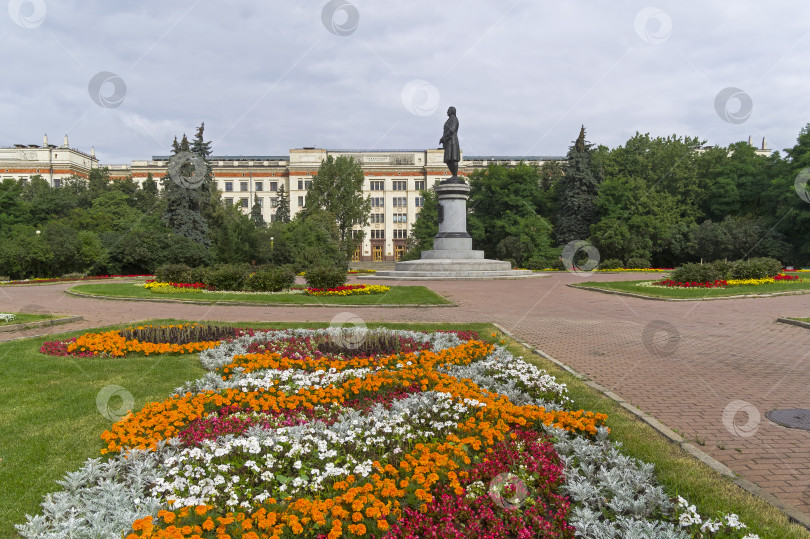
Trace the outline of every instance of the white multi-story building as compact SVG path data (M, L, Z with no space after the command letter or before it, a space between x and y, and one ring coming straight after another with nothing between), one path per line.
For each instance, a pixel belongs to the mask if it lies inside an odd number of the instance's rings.
M363 244L354 255L357 260L389 261L398 259L404 253L410 229L423 204L420 191L451 175L443 161L443 150L335 150L307 147L290 150L288 155L274 156L209 156L214 178L225 203L235 205L248 213L257 202L267 223L275 221L278 201L277 191L283 185L289 199L291 218L304 208L308 189L322 161L329 157L350 156L361 165L365 176L364 194L372 200L368 226L356 228L365 231ZM140 185L150 173L160 186L160 179L166 176L171 156L153 156L151 160L134 160L129 164L100 165L92 147L89 154L69 146L67 134L61 146L50 145L45 134L42 146L20 144L0 149L0 179L12 179L24 182L37 175L44 177L52 187L59 187L64 179L71 177L87 178L92 169L106 166L112 179L131 178ZM520 161L539 165L546 161L565 159L559 156L466 156L459 164L459 176L494 163L516 166Z
M365 176L364 193L371 201L369 224L365 227L355 227L365 231L363 243L354 256L355 260L387 261L399 259L405 251L409 230L424 203L420 191L449 176L449 172L443 160L443 150L331 150L309 147L290 150L289 155L279 156L209 156L215 181L225 203L238 206L248 213L257 200L266 222L275 221L279 187L283 186L290 202L290 213L292 218L304 208L308 189L321 163L328 157L350 156L361 165ZM151 173L156 181L165 176L171 156L153 156L151 161L133 161L131 165L113 165L109 167L112 178L132 177L139 185ZM462 155L458 174L463 175L492 163L515 165L522 161L538 165L549 160L562 160L564 157L512 156L484 157L478 156L465 159Z
M88 154L69 146L68 136L65 135L63 144L59 146L49 144L47 135L43 135L43 145L29 144L16 144L12 147L0 147L0 179L11 179L26 182L33 176L40 175L52 186L57 188L65 178L72 177L88 178L91 169L100 167L93 148Z

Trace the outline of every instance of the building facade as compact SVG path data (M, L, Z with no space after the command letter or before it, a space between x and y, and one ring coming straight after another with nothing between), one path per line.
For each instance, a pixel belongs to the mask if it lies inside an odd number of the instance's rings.
M287 156L209 156L214 178L225 204L235 205L248 214L258 202L266 222L275 222L279 188L283 185L290 202L290 214L292 218L305 207L307 192L322 161L329 157L351 157L362 166L365 177L363 192L372 201L368 226L355 228L365 232L363 243L352 258L364 261L397 261L406 250L406 242L411 227L424 202L420 191L449 176L449 171L443 160L443 150L331 150L309 147L291 150ZM171 156L154 156L150 161L133 161L131 165L112 165L108 167L112 178L132 177L139 185L151 174L156 181L166 175ZM488 156L462 157L459 166L459 175L466 175L491 163L515 165L522 161L533 164L541 164L546 161L564 159L556 156Z
M88 154L75 148L70 148L68 138L66 134L62 146L48 144L48 136L44 134L42 146L34 145L16 144L12 147L6 147L0 148L0 180L11 179L26 182L32 177L38 175L47 180L52 187L58 187L65 178L73 177L88 178L91 169L100 167L93 148Z

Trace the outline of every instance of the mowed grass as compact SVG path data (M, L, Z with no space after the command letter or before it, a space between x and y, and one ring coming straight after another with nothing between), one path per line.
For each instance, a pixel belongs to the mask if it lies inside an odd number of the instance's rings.
M798 282L784 282L769 284L737 286L725 288L673 288L638 286L639 283L649 282L649 280L638 281L586 282L571 285L575 287L590 287L635 294L650 297L680 299L696 299L718 297L726 297L744 295L763 295L788 292L799 293L810 293L810 277Z
M83 332L72 333L0 344L0 478L0 538L17 536L12 524L24 522L25 514L39 514L43 495L62 489L56 483L65 473L79 469L86 459L99 457L103 444L98 436L114 422L101 414L96 401L100 391L114 384L133 395L135 411L148 402L165 400L180 385L203 374L197 355L129 356L125 358L66 358L47 356L37 352L44 341L75 336ZM752 531L763 537L798 538L810 537L805 528L789 523L786 517L760 500L750 495L681 450L631 414L566 371L512 342L512 352L547 370L568 385L575 407L607 413L613 439L622 442L628 454L655 464L659 479L671 495L680 494L696 504L701 513L712 515L717 511L737 513ZM489 324L446 325L385 323L368 325L425 331L446 330L477 331L482 339L493 342L502 338L502 334ZM227 325L258 328L325 327L327 323L273 323L233 322ZM181 323L176 320L150 320L138 324ZM120 406L121 400L114 396L107 406L114 409ZM99 330L117 329L125 326L110 326Z
M19 324L57 318L59 317L56 315L44 314L22 313L12 313L15 314L15 319L12 321L0 321L0 327Z
M424 286L392 286L388 292L380 294L341 296L311 296L303 294L241 294L224 291L204 293L186 292L174 294L155 294L144 288L130 283L104 283L102 284L85 284L72 287L71 291L84 294L120 298L148 298L154 300L191 300L204 303L235 302L250 304L285 304L300 305L304 304L327 305L427 305L449 304L452 303Z

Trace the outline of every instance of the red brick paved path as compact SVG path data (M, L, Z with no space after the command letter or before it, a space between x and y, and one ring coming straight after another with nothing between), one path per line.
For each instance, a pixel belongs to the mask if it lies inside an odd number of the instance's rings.
M86 321L14 334L0 332L0 340L154 318L237 321L330 321L336 314L347 311L367 321L428 322L494 322L608 388L673 429L742 476L805 513L810 515L810 432L780 427L766 419L765 412L778 408L810 408L810 330L775 322L777 316L810 316L810 295L695 302L660 302L578 290L564 285L582 281L576 274L554 274L548 277L527 280L418 282L455 301L457 308L435 308L208 306L97 300L70 296L62 292L72 284L7 287L0 288L0 311L40 310L84 316ZM602 273L589 280L623 280L640 277ZM658 324L665 329L651 331Z

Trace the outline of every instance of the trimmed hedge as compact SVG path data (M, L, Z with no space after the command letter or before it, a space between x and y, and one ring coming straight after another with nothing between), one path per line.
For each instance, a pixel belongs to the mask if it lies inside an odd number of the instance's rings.
M205 282L205 284L214 286L216 290L227 291L237 291L244 290L247 279L251 272L251 266L247 264L222 264L214 268L210 277L210 282Z
M305 279L309 287L323 289L339 287L345 284L347 278L347 274L345 268L329 267L313 267L308 269L305 274Z
M167 282L182 283L197 282L192 280L192 269L189 265L182 264L165 264L157 268L155 272L155 280L159 282Z
M278 292L292 287L294 283L296 275L290 267L285 266L273 267L260 269L248 277L247 282L247 286L255 291Z
M622 260L614 258L610 259L606 259L600 262L598 266L599 269L607 270L610 269L620 269L624 268L624 264Z
M627 260L626 269L643 269L650 268L651 264L649 260L645 258L639 257L632 257Z
M691 263L682 265L673 272L670 278L678 282L711 282L717 280L742 279L757 279L771 277L778 274L782 269L782 263L772 258L753 258L753 259L730 262L720 260L707 264Z

